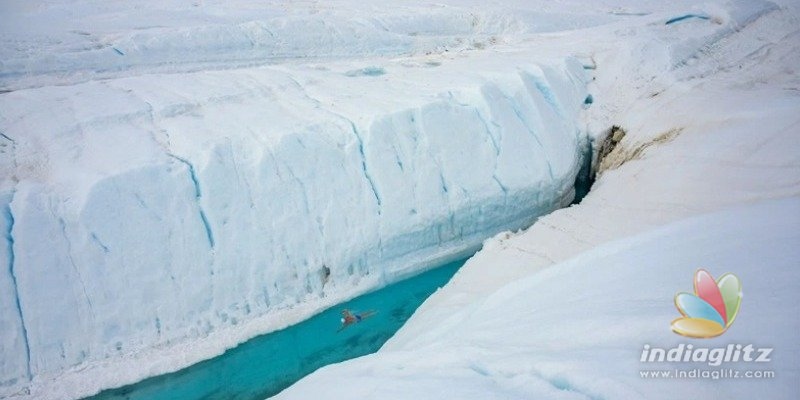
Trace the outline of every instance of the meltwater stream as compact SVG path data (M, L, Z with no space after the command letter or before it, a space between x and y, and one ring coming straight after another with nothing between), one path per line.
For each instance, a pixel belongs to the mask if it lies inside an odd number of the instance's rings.
M254 338L218 356L173 373L150 378L134 384L104 391L88 399L95 400L125 399L146 400L190 400L194 399L261 400L276 394L304 376L323 366L377 351L407 320L425 299L450 279L466 260L459 260L359 297L327 310L305 321L282 330ZM377 310L376 315L337 333L340 323L340 311L345 308L352 310Z

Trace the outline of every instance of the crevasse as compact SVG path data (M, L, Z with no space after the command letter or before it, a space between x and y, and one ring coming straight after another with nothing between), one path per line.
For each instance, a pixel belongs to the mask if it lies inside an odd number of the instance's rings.
M0 364L2 392L13 393L37 378L86 373L103 377L91 381L83 395L179 368L216 354L254 336L295 323L331 305L474 251L484 239L502 231L527 227L538 217L573 201L575 180L583 162L586 139L578 123L586 92L582 65L568 58L543 64L522 63L485 77L422 87L380 87L389 103L356 94L380 92L374 87L349 88L355 78L361 86L380 85L382 77L351 77L322 70L327 87L315 87L316 77L265 69L126 78L64 86L20 90L0 96L0 131L16 141L15 170L20 179L6 209L15 212L6 229L12 262L6 273L15 298L0 301L16 318L6 318L10 328L0 331L2 343L15 343L19 331L24 334L24 346L9 347ZM142 353L165 361L147 369L129 368ZM326 93L343 93L333 100L324 98Z

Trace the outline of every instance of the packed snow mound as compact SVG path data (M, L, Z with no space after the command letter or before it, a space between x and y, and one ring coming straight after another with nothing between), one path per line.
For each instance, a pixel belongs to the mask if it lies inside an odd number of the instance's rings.
M376 397L434 399L449 396L466 399L502 398L591 399L751 398L794 399L800 372L796 360L800 347L794 335L800 327L798 319L786 317L800 298L800 247L800 198L795 197L732 209L679 222L654 231L604 245L500 289L469 311L465 318L439 321L423 339L322 369L278 395L277 399L331 398L344 399ZM694 271L702 266L717 277L731 271L742 281L744 297L739 314L730 329L720 337L705 340L689 339L672 333L669 322L680 316L672 300L677 292L691 291ZM735 344L773 348L769 362L727 362L719 369L776 371L775 379L759 379L694 379L644 378L641 371L714 370L707 362L639 362L645 345L672 350L680 344L714 348Z

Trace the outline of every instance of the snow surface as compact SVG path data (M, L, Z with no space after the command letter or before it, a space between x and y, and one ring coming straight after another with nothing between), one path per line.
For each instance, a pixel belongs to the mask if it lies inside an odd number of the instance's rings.
M800 275L796 267L800 259L800 198L795 197L707 214L597 247L574 258L502 287L459 315L439 321L424 334L400 345L397 340L377 353L321 369L278 395L276 399L352 398L475 399L657 399L696 398L713 399L795 399L800 371L797 362L800 350L795 334L800 328L800 321L787 313L800 298ZM690 290L693 273L699 265L721 274L732 270L742 280L744 297L740 313L729 331L714 340L691 340L671 333L669 322L679 316L671 300L677 291ZM639 362L644 344L670 349L682 343L711 348L737 344L774 348L770 362L762 364L741 362L725 363L722 367L743 370L775 370L775 379L642 379L639 370L708 369L708 363L643 363Z
M332 393L326 379L349 378L360 368L375 368L374 382L386 382L384 360L404 352L422 361L419 372L392 378L396 384L455 390L456 377L503 376L489 367L462 371L462 360L480 356L481 349L458 345L435 357L413 349L445 343L470 313L510 283L599 244L730 205L798 195L797 94L798 37L796 4L759 1L678 2L596 1L423 2L257 2L185 2L5 1L0 8L0 156L4 274L0 272L0 397L74 398L179 368L216 354L253 336L286 326L337 302L477 248L483 239L503 230L527 227L539 216L569 203L588 137L599 137L612 124L622 124L630 133L614 156L623 166L605 172L583 204L550 214L525 233L496 237L375 356L323 370L284 393ZM556 381L623 398L633 382L603 384L561 374ZM664 290L673 293L691 276L674 270L666 274ZM450 375L424 372L424 362L454 365ZM541 383L519 374L522 385L545 385L557 369L545 368ZM509 338L525 330L498 333L488 327L473 334ZM564 335L555 329L542 331L540 341ZM521 346L498 348L496 352L531 353ZM709 17L686 19L667 25L667 21L689 14ZM487 390L498 389L483 378L473 381ZM770 344L795 351L779 337ZM503 374L521 365L510 361ZM561 295L573 289L554 286Z

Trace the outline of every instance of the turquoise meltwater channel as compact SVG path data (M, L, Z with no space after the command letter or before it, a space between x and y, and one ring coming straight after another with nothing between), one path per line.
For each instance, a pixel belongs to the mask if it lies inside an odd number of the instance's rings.
M434 292L449 281L467 259L444 265L333 307L302 322L282 330L256 337L216 357L172 373L154 377L123 387L106 390L88 399L93 400L127 399L134 400L262 400L274 395L320 367L375 352L402 326L419 306ZM374 310L378 313L339 332L342 309L349 309L354 312Z

